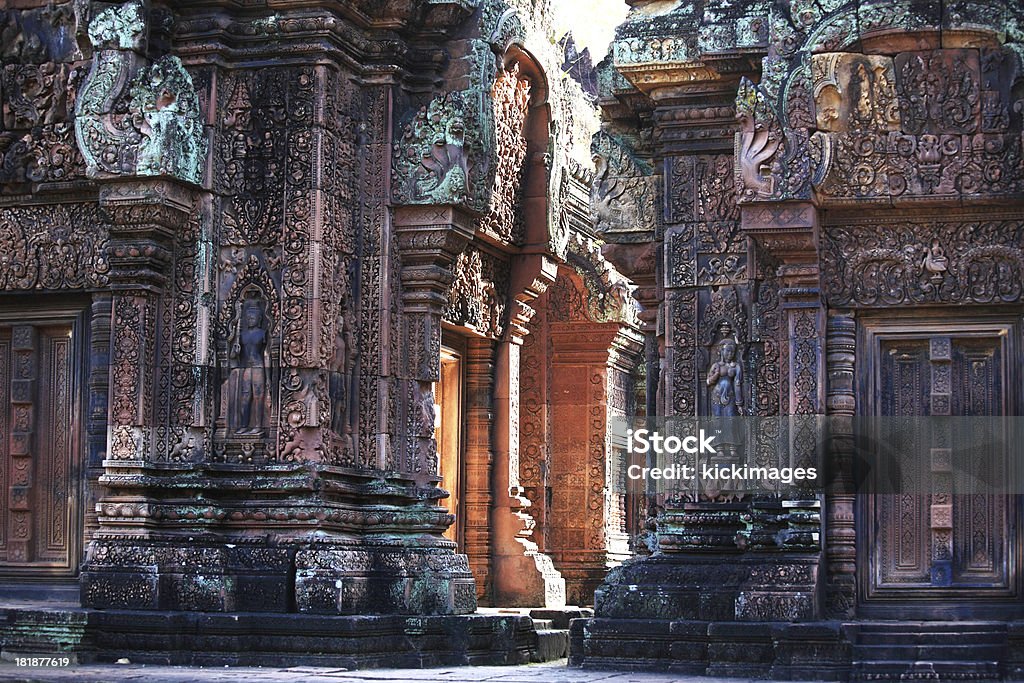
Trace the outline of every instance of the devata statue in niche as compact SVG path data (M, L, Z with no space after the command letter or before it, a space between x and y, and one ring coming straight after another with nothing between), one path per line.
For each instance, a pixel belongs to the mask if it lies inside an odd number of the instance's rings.
M344 309L338 314L334 350L330 366L329 389L332 407L331 418L331 429L343 439L344 448L351 447L352 426L349 412L351 404L348 397L352 392L351 387L356 358L356 347L351 324L347 321Z
M711 388L711 404L710 408L712 417L721 418L739 416L743 405L742 392L742 371L741 366L736 357L737 353L737 344L735 340L730 338L725 338L718 343L717 358L712 364L707 374L707 384Z
M266 314L266 305L259 291L253 288L245 291L237 309L237 318L230 341L229 358L232 366L228 384L230 425L235 434L262 436L270 413L268 385L270 326Z

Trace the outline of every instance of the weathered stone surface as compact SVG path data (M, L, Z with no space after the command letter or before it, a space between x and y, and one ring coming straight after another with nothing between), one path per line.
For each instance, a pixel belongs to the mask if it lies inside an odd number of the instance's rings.
M634 171L597 186L596 199L641 188L645 178L660 184L662 196L650 231L609 230L604 254L635 279L647 341L648 415L716 416L831 415L829 483L788 505L781 494L757 500L738 491L676 489L647 497L650 554L612 570L597 592L594 620L574 622L571 658L580 665L665 668L689 673L782 678L908 678L925 675L997 678L999 668L968 653L933 648L941 630L914 632L913 619L979 619L962 630L984 634L986 657L1006 660L1002 637L979 620L1020 618L1019 589L990 612L979 608L985 590L1001 590L1012 570L999 560L983 584L950 579L952 548L971 543L949 520L956 513L941 492L930 502L907 495L895 506L855 493L852 415L960 414L971 380L951 369L953 353L935 352L923 340L913 352L905 341L941 328L952 336L934 342L952 350L982 321L981 305L1014 336L1016 315L1022 124L1009 103L1020 89L1021 7L1009 2L956 3L838 0L827 2L638 4L618 31L609 74L602 77L603 134L594 144L627 140ZM824 444L810 430L788 438L762 432L752 440L759 460L807 458ZM1014 534L1002 522L985 523L976 538L1017 553ZM971 414L1014 415L1017 406L994 398ZM888 646L887 639L929 642L917 655ZM895 620L886 632L855 629L874 617ZM923 364L895 378L895 364L916 354ZM921 559L912 570L895 567L912 547ZM938 383L939 390L910 390L911 376ZM1006 376L995 374L975 386L1001 387ZM733 188L714 183L731 168ZM851 621L841 629L831 619Z
M478 601L532 606L564 604L567 577L574 602L589 603L607 565L628 555L635 500L603 494L606 476L620 476L621 458L604 450L611 417L633 411L637 314L627 295L632 284L601 257L590 206L592 135L599 123L589 94L563 68L565 55L552 41L548 4L515 1L348 3L319 7L242 8L231 1L183 10L149 2L41 4L19 0L0 10L0 287L12 303L0 316L0 386L12 432L0 450L0 499L0 572L80 582L82 604L106 611L336 615L454 615L474 612ZM585 395L586 439L560 455L559 477L587 477L565 492L587 495L587 512L576 513L565 496L546 530L566 577L537 541L523 454L546 446L544 435L520 430L521 397L535 379L522 373L520 348L532 332L546 346L556 333L538 330L535 302L556 283L562 361L579 360L588 370L566 374L558 388ZM441 349L462 364L441 406ZM478 634L450 643L455 650L487 650ZM655 186L645 180L645 220L654 217ZM585 330L590 344L577 348L570 332ZM73 434L86 434L81 454Z

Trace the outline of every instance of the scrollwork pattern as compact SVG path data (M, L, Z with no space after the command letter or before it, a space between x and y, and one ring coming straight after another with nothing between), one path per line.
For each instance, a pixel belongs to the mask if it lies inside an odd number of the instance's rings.
M1024 222L1017 220L975 221L960 222L920 222L904 221L883 227L872 225L831 226L827 229L824 250L823 288L830 304L836 306L883 306L904 304L967 303L1012 303L1020 301L1024 274L1024 253L1021 249ZM934 256L929 260L933 243L944 250L942 268L937 267Z

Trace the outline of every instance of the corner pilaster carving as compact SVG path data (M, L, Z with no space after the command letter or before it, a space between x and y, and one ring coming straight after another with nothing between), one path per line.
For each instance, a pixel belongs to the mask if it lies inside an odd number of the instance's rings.
M831 618L849 618L854 615L856 595L856 545L854 480L852 474L854 447L852 419L856 412L855 375L856 347L856 319L850 310L829 310L826 337L826 360L828 381L826 406L830 419L830 442L828 449L833 474L827 496L826 554L827 576L825 609Z
M473 235L472 216L454 206L426 206L422 207L399 207L395 212L394 220L401 260L400 273L405 331L406 389L403 393L407 400L404 424L406 453L402 469L417 475L434 475L436 468L436 444L434 440L434 406L433 383L440 380L440 355L441 323L453 278L452 267L457 257L467 246Z
M188 221L195 199L191 190L170 180L109 180L100 190L100 205L109 222L109 247L110 281L113 291L111 333L111 396L107 458L105 465L109 468L144 467L153 448L153 431L154 375L158 326L157 316L160 296L167 285L175 235Z

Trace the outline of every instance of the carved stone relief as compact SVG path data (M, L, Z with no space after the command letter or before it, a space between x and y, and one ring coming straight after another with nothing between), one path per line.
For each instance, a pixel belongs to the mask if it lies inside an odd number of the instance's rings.
M823 204L843 204L867 200L883 202L913 198L947 198L952 201L965 196L1018 194L1022 188L1020 119L1014 115L1021 58L1012 46L1002 48L915 50L899 52L893 57L828 51L790 52L786 59L776 56L764 58L765 76L760 83L742 82L737 98L737 114L742 126L737 138L737 189L743 202L809 198L812 185ZM804 108L789 106L795 101L803 102L807 87L813 95L813 117Z
M92 19L89 29L89 38L95 51L91 70L77 99L75 117L76 136L90 177L126 175L156 176L169 175L196 184L200 182L206 150L197 97L191 77L176 56L165 56L151 63L138 55L146 49L147 21L143 4L137 1L105 10Z
M831 306L876 306L941 303L967 304L1012 303L1020 300L1024 273L1024 253L1021 248L1024 224L1018 219L968 220L962 222L903 218L894 223L870 223L826 227L823 248L823 290Z
M817 130L833 132L860 129L887 131L900 129L900 113L895 90L895 76L892 58L887 57L844 53L824 53L811 56L811 66Z
M494 191L491 196L490 208L479 224L480 229L506 243L520 244L524 237L524 216L522 210L522 194L525 176L529 169L525 128L530 108L531 81L519 76L519 66L515 65L497 78L492 89L496 134Z
M602 235L634 233L638 238L644 234L653 232L656 224L655 208L657 204L653 172L649 164L640 158L632 151L627 143L606 132L601 132L594 136L592 150L596 170L591 191L591 211L595 230Z
M99 210L94 204L52 204L38 206L0 207L0 244L4 244L0 257L0 290L83 289L107 287L109 268L107 249L107 231Z
M448 297L448 303L443 312L443 319L452 324L469 326L481 334L496 339L501 337L507 325L507 309L509 293L510 267L507 261L471 245L458 256L452 270L454 279Z

